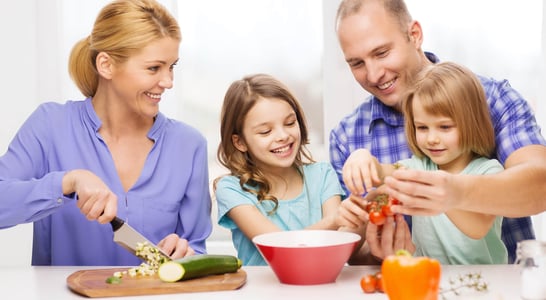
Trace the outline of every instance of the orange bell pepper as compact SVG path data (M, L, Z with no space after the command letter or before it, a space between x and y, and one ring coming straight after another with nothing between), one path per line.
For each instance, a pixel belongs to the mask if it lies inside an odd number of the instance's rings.
M427 257L414 257L408 252L404 250L398 250L395 255L388 256L383 260L381 268L384 289L390 300L438 300L441 272L441 266L438 260Z

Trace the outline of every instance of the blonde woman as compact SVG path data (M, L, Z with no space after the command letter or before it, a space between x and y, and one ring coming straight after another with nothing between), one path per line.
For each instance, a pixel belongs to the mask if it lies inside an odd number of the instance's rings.
M211 206L208 179L206 140L198 131L184 123L168 118L158 110L163 92L173 87L173 69L179 59L180 30L176 20L164 7L154 0L119 0L107 4L97 16L92 32L75 45L70 55L69 66L70 75L86 99L82 100L41 104L18 131L7 152L0 159L0 229L34 221L32 265L138 265L141 261L112 241L113 233L109 222L117 215L174 258L205 252L205 240L211 232L210 210Z

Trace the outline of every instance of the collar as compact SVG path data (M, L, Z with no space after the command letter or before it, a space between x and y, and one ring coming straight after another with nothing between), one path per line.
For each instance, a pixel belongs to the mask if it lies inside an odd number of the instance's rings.
M85 113L94 131L96 134L102 125L102 122L96 113L92 104L92 98L90 97L85 99L85 104L84 102L85 109ZM162 131L161 129L166 125L167 119L163 113L159 112L156 116L153 124L148 133L148 138L149 138L155 141L158 139Z

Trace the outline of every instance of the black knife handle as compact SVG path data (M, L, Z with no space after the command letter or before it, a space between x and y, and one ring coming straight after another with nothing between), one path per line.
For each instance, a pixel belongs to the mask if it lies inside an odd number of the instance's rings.
M114 232L118 230L124 223L124 221L116 216L113 220L110 221L110 223Z

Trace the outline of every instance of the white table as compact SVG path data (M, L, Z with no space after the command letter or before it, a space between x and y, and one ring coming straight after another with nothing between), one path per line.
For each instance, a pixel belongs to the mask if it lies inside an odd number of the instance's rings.
M160 299L204 299L209 300L220 299L224 300L231 299L241 300L250 299L273 299L277 300L296 299L326 299L330 300L355 299L371 300L376 299L387 299L386 295L378 293L374 294L364 294L361 290L359 284L360 279L364 274L373 273L379 270L379 266L346 266L335 283L319 285L300 286L281 284L269 267L242 267L247 273L247 282L240 289L231 291L158 295L103 298L101 299L133 299L137 300ZM69 290L66 284L66 278L75 271L88 268L76 267L32 267L0 267L0 294L3 298L8 295L14 299L54 299L58 300L71 299L87 299L84 297L76 294ZM520 268L515 265L480 265L476 266L442 266L442 286L446 285L449 279L470 272L481 272L485 279L489 284L489 291L484 293L471 292L459 297L450 295L446 299L459 299L463 300L474 299L498 299L515 300L519 299L520 283Z

